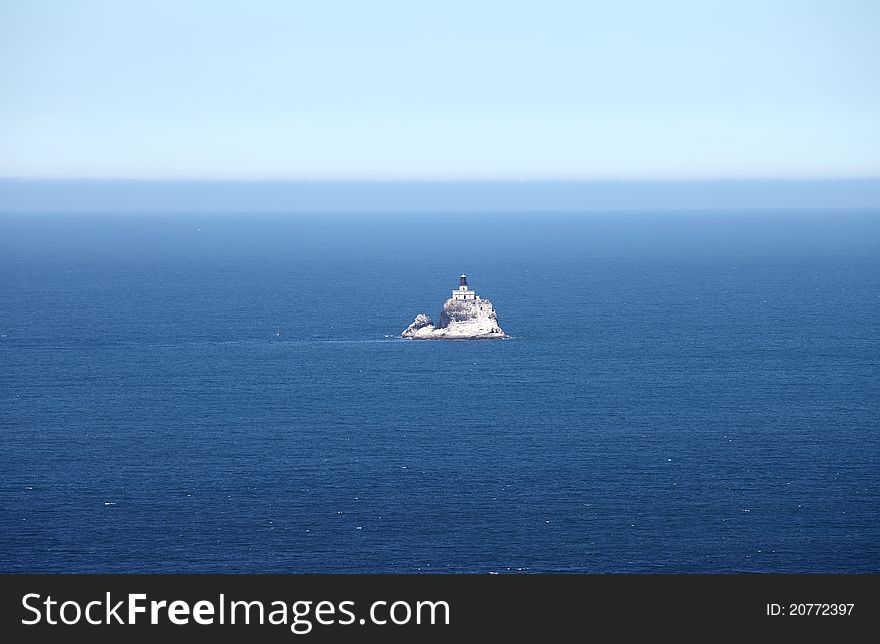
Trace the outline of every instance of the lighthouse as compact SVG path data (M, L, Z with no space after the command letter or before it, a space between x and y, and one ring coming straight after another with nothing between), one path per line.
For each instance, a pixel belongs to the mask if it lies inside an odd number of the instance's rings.
M457 290L452 291L452 299L457 300L464 301L468 300L473 301L478 299L475 292L469 289L467 282L467 276L464 274L460 274L460 283Z
M417 315L413 323L401 333L401 338L430 340L435 339L461 340L480 339L504 339L508 337L497 323L497 316L491 301L487 299L482 299L468 286L467 275L460 274L458 287L452 291L451 297L445 301L439 320L436 324L424 312Z

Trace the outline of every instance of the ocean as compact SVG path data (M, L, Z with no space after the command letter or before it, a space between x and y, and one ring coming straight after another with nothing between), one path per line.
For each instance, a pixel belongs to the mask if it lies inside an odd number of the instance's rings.
M880 212L820 211L288 215L1 215L0 236L0 572L880 572ZM436 316L463 271L480 297L491 299L510 341L409 342L396 337L420 311Z

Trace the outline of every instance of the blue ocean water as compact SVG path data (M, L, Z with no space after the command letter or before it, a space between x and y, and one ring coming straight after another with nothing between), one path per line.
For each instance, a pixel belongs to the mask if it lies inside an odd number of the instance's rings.
M668 212L565 215L111 216L0 215L0 570L84 572L409 572L570 571L577 572L880 571L880 212L789 212ZM417 342L394 337L421 311L435 316L462 271L479 294L493 301L509 341Z

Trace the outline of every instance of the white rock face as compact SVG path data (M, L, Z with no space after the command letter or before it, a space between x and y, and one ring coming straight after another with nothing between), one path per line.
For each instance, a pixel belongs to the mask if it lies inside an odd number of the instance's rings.
M411 339L447 339L452 340L475 339L504 339L508 337L498 324L495 310L490 301L478 298L470 300L457 300L450 298L444 304L439 325L435 326L430 317L422 313L402 332L401 337Z

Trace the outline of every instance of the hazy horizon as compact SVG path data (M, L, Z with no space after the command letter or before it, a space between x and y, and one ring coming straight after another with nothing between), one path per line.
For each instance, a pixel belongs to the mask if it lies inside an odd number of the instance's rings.
M296 213L361 212L416 213L596 211L834 209L880 209L880 178L813 181L773 180L683 181L397 181L271 181L49 180L0 178L0 213Z

